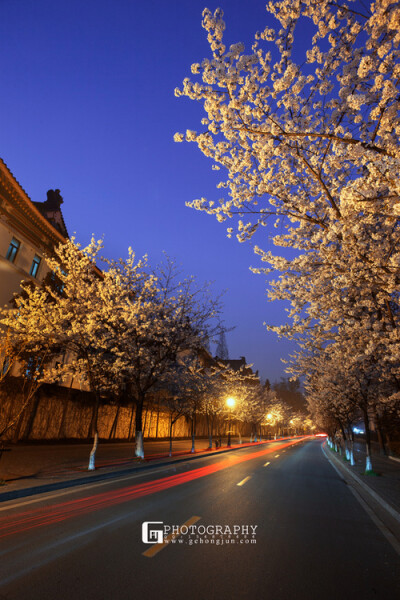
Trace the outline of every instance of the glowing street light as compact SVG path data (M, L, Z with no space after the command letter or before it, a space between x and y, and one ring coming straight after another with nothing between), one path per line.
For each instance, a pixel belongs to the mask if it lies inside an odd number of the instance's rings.
M232 411L236 403L235 399L231 397L229 397L226 401L226 403L229 409L230 409L229 413L228 428L228 439L227 446L230 447L231 445L231 429L230 431L231 423L231 419Z

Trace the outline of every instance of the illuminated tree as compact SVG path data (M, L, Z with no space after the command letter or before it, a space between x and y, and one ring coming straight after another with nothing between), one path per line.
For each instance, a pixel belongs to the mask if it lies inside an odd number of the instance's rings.
M93 440L88 469L92 471L95 467L95 455L98 443L98 413L102 392L114 388L107 362L111 358L109 340L105 338L107 332L104 326L104 308L102 287L106 284L94 264L103 244L94 240L85 248L81 248L73 238L56 248L54 257L47 257L46 261L52 275L42 287L34 286L24 286L23 292L15 297L15 308L6 309L2 311L1 323L8 328L14 340L18 339L25 344L25 351L30 353L30 360L35 364L43 354L51 354L53 360L40 366L40 382L61 381L78 374L83 378L93 395L92 415L90 427L90 434ZM54 357L66 356L67 360L54 361Z
M146 397L171 373L176 371L179 357L186 353L196 356L197 352L202 350L204 341L220 331L218 316L220 311L220 300L211 296L207 285L201 287L197 286L193 278L179 280L176 266L169 260L151 273L145 260L135 262L134 252L130 251L128 260L109 261L105 280L109 283L105 305L109 307L106 319L109 337L112 341L112 353L116 358L112 367L116 378L125 382L127 392L135 405L135 455L143 459L144 453L143 446L142 413Z
M18 425L22 420L35 394L43 382L43 371L53 357L49 348L33 347L34 355L30 352L29 341L13 334L8 329L0 338L0 449L4 440L9 436L9 431L18 429Z
M289 323L270 329L299 342L307 356L331 343L336 369L349 357L349 343L355 339L360 343L354 349L353 375L358 383L360 409L368 420L369 411L362 409L361 396L368 406L385 407L388 390L394 403L399 396L399 321L400 247L398 243L400 206L399 159L400 7L394 0L375 1L369 9L352 1L345 3L333 0L274 0L267 5L271 23L256 38L247 55L241 42L226 48L223 40L225 26L220 8L213 15L207 8L203 14L203 26L207 32L212 56L191 67L196 82L186 79L177 94L201 102L206 112L200 133L192 130L175 136L175 140L196 143L203 154L213 159L215 170L226 170L227 175L217 186L227 194L216 202L202 198L189 204L214 216L221 222L229 221L228 236L235 234L240 241L252 240L265 267L252 270L267 275L274 271L280 275L270 283L269 299L290 302ZM313 30L311 47L303 53L296 45L297 33L303 26ZM275 246L283 248L280 255L274 253L263 240L264 227ZM380 377L372 387L365 384L369 376ZM280 22L277 29L272 28L274 17ZM372 367L373 361L379 360L378 370ZM279 230L272 236L271 224Z

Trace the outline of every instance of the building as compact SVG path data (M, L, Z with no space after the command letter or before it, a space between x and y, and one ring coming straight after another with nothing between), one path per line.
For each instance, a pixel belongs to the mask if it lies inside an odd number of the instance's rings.
M214 360L218 363L223 365L236 372L241 372L243 375L247 375L251 378L254 374L258 378L258 370L254 373L250 366L247 366L246 360L244 356L240 357L240 359L220 359L217 355Z
M8 168L6 164L0 158L0 307L10 303L14 293L19 292L21 280L42 281L48 270L43 259L45 254L51 254L55 246L66 241L68 234L61 210L62 199L59 190L48 190L47 195L47 200L43 202L32 202L27 194Z

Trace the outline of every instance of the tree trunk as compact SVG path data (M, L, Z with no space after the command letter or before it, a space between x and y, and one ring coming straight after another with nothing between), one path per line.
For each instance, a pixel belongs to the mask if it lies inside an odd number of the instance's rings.
M171 458L172 454L172 434L173 424L172 413L170 417L169 432L169 455Z
M339 420L339 424L342 435L346 459L348 459L348 455L346 438L346 434L344 426L341 420ZM342 445L340 440L340 454L342 454Z
M109 439L115 439L119 415L120 409L120 403L118 403L116 412L109 435Z
M192 417L192 430L191 434L192 440L192 444L191 453L194 453L195 451L195 442L196 424L196 417L195 413Z
M374 412L374 419L376 427L380 450L381 455L386 456L387 456L387 451L385 445L383 431L382 429L381 420L376 410Z
M92 448L90 453L88 469L90 471L95 470L95 457L98 444L98 432L96 431L94 435L94 439Z
M143 434L143 438L144 437L147 423L148 407L147 405L146 408L144 410L144 421L142 416L142 423L141 430ZM142 412L143 414L144 402L143 404Z
M211 421L209 416L207 412L206 416L207 428L209 441L209 445L208 449L211 450L212 448L212 421Z
M16 443L18 442L20 434L20 432L23 422L25 414L25 411L21 411L20 415L19 415L18 419L13 435L13 442Z
M90 453L89 460L88 470L90 471L95 470L95 459L98 443L98 414L100 399L99 395L96 391L95 396L95 402L92 414L92 417L90 427L91 427L90 432L91 436L93 436L93 445Z
M156 428L156 434L155 436L157 440L158 438L158 434L159 422L160 404L160 399L158 400L157 411Z
M138 399L136 403L135 428L135 456L139 458L144 458L143 438L142 421L142 416L144 400L144 396L142 394Z
M354 434L352 430L352 428L350 428L350 434L349 432L350 438L350 464L351 466L355 466L354 453Z
M71 391L74 379L75 378L71 377L71 380L66 397L63 400L63 410L60 424L58 432L58 439L63 439L67 437L66 432L66 423L69 404L70 396Z
M40 392L41 391L37 390L33 397L33 401L31 405L31 409L25 429L21 437L21 440L28 440L32 432L33 427L40 401Z
M365 472L372 471L371 452L371 440L369 423L369 419L367 410L363 410L364 424L365 428L366 442L366 465Z
M147 437L150 437L150 430L152 414L153 400L151 400L151 402L146 405L145 415L143 427L142 429L143 433L143 438L146 437L146 429L147 423L149 423ZM150 418L148 422L148 419L149 414L150 412ZM144 400L143 402L143 407L144 405Z
M135 412L135 404L133 401L132 405L132 409L131 412L129 428L128 435L128 441L131 441L132 437L132 431L133 419Z
M153 416L153 411L152 404L150 410L150 415L148 423L148 429L147 438L150 438L151 436L151 424Z

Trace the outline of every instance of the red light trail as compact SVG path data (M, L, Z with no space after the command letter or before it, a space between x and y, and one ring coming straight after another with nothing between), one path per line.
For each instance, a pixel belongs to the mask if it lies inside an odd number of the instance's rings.
M194 469L189 472L160 478L150 482L130 486L114 491L101 493L70 501L56 504L49 508L40 508L19 513L14 520L9 516L0 518L0 539L42 526L50 525L64 521L75 516L80 516L99 509L106 508L165 490L200 478L247 461L252 460L287 447L314 436L305 436L292 441L272 446L266 449L241 455L231 455L211 465Z

